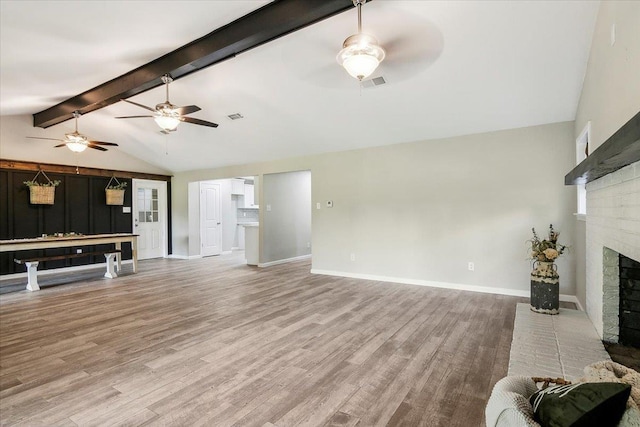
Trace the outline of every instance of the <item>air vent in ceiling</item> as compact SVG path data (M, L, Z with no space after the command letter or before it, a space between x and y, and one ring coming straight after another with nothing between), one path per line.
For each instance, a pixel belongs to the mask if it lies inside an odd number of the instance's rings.
M234 113L227 116L232 120L235 120L244 118L244 116L242 114L238 113Z
M385 78L381 76L375 78L363 81L361 84L363 88L369 88L386 84Z

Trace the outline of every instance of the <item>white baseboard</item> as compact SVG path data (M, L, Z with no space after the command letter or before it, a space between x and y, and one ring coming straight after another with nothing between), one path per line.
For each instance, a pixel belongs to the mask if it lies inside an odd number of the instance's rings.
M46 270L37 270L38 277L50 275L75 271L79 271L95 269L99 269L104 270L106 266L106 261L101 263L87 264L83 265L50 269ZM27 278L27 271L22 273L16 273L5 275L0 276L0 282L23 278ZM122 263L124 265L131 264L134 262L131 260L123 260Z
M453 283L393 277L335 271L318 269L311 269L312 274L326 275L350 278L414 285L449 289L512 296L530 298L530 290L520 290L505 288L487 287ZM583 310L576 296L560 294L560 301L574 302L582 312Z
M171 259L173 259L190 260L203 258L202 255L196 255L190 256L174 254L172 254L168 256L165 258Z
M311 258L312 254L307 254L309 255L304 255L296 257L285 259L273 261L265 263L260 263L259 262L258 267L267 267L275 265L282 264L294 261L302 260Z
M232 254L233 250L229 250L227 251L223 251L222 250L221 255L228 255Z

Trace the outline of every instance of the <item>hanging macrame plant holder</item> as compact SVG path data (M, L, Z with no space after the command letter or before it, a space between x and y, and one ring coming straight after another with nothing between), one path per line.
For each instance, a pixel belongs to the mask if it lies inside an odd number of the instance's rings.
M40 174L45 177L48 182L48 185L29 185L30 197L30 203L36 205L53 205L55 197L55 185L44 172L45 171L39 170L35 177L30 181L37 182L36 180Z
M109 188L109 187L115 179L116 184L120 186L120 184L116 177L112 176L110 180L105 189L106 195L106 205L123 205L124 201L125 189L117 189Z

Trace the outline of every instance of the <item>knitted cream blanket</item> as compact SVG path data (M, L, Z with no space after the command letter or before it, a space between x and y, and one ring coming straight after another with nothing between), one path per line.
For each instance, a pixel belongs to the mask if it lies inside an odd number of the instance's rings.
M620 427L640 427L640 373L634 370L619 364L612 361L600 361L592 364L584 368L585 376L578 381L581 382L615 382L628 384L632 386L630 397L627 403L627 410L619 424Z

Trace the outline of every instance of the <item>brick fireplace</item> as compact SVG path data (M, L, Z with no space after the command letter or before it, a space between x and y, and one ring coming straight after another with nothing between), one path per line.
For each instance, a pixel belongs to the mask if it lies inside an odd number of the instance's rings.
M603 340L609 342L618 342L620 335L620 254L632 260L640 261L640 162L636 162L587 184L586 290L586 310Z
M619 343L629 346L640 348L640 262L618 253L608 248L603 248L603 341L611 343Z
M621 322L635 326L640 317L633 315L623 319L620 310L621 283L625 287L631 285L620 278L621 254L623 259L640 262L640 111L570 172L565 177L565 185L586 184L587 201L586 230L586 311L603 341L619 342Z

